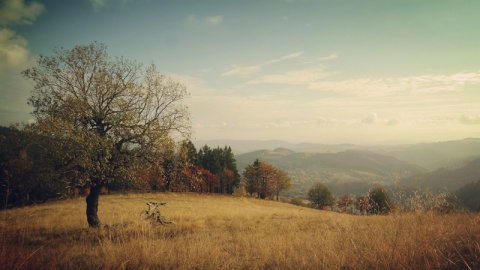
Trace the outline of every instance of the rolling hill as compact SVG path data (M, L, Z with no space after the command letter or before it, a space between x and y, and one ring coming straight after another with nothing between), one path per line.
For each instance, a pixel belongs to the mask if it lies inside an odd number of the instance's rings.
M446 167L430 172L413 176L402 181L402 184L423 187L427 187L436 190L442 190L455 191L470 183L480 180L480 157L472 160L463 162L464 164L451 167Z
M350 144L339 144L293 143L277 140L262 141L254 140L222 140L196 141L195 146L200 147L206 144L212 147L229 145L234 151L240 173L246 165L253 162L257 158L273 165L287 172L294 182L291 190L285 195L292 196L305 196L309 188L316 182L326 182L330 189L337 195L348 193L355 194L364 194L373 183L387 185L394 181L409 185L454 191L469 183L480 179L480 162L474 161L480 157L480 138L468 138L464 139L440 142L394 145L375 145L365 146Z
M240 154L247 153L259 150L273 150L279 148L286 148L298 152L306 152L310 153L321 152L336 152L354 149L365 149L365 146L350 144L334 144L302 143L292 143L280 140L268 140L264 141L258 140L198 140L193 143L197 149L205 145L215 148L215 147L219 147L223 148L225 145L230 146L235 154Z
M400 160L426 168L432 171L444 167L448 167L456 163L462 162L466 159L471 159L476 156L480 156L480 138L464 138L466 139L438 142L392 145L369 145L369 146L350 144L329 144L307 143L292 143L279 140L259 141L261 140L207 140L195 141L194 143L197 148L207 145L211 147L223 147L226 145L230 146L236 155L244 154L261 150L274 150L278 148L285 148L296 152L311 153L331 153L342 152L348 150L361 150L373 152L393 157Z
M459 140L430 143L425 143L409 145L404 145L381 147L373 150L380 153L391 156L404 161L424 167L430 170L435 170L444 167L448 167L457 163L462 162L467 159L471 159L480 155L480 138L465 138L467 139Z
M242 171L245 166L254 162L257 158L285 171L289 175L293 182L292 188L288 193L289 196L305 196L312 185L317 182L323 182L347 187L346 183L351 183L359 188L362 193L366 189L373 183L388 184L401 178L427 172L424 168L404 162L392 157L369 151L349 150L333 153L311 153L297 152L284 148L278 148L274 150L260 150L235 156L239 170ZM339 193L343 193L343 189L334 189ZM352 190L345 190L345 193L351 193Z

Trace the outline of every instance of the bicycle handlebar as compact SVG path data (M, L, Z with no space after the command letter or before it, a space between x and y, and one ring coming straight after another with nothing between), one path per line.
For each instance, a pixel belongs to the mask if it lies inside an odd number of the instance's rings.
M147 205L151 206L152 205L159 206L160 205L164 205L167 203L165 202L147 202Z

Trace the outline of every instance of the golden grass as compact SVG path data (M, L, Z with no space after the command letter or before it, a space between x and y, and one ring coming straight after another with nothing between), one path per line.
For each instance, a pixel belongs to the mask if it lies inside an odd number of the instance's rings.
M4 269L333 269L480 269L480 216L463 214L447 215L438 215L426 213L383 216L354 216L299 207L293 205L255 199L223 196L171 193L110 195L100 197L99 217L107 227L100 229L89 229L86 222L84 198L73 199L0 212L1 243L0 258L0 267ZM146 206L146 201L166 201L167 205L161 207L163 216L176 224L163 226L140 220L138 215Z

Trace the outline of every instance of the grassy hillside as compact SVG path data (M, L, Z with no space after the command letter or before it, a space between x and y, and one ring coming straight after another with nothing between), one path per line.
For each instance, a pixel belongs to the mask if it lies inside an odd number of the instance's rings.
M0 211L0 265L5 269L220 269L480 269L480 215L437 215L422 213L385 216L353 216L299 207L292 205L256 199L207 195L159 193L103 196L100 200L99 215L103 222L109 226L98 230L88 229L84 214L85 203L83 198L48 203L43 205ZM138 218L140 211L146 207L145 203L152 200L168 202L162 209L164 217L175 223L167 226L151 224Z

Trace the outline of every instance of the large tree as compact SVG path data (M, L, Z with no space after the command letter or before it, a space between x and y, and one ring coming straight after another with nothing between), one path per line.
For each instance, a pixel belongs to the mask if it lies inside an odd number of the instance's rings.
M90 194L86 197L88 226L97 227L101 224L98 215L98 199L102 186L115 180L130 181L134 180L139 166L148 166L158 164L155 160L165 148L165 143L171 143L172 132L177 132L186 138L190 132L190 122L187 108L182 102L188 95L185 86L173 81L157 71L153 64L144 69L140 63L122 58L112 58L108 55L106 45L94 43L83 46L76 46L72 49L57 48L52 56L39 56L38 65L24 71L23 75L36 83L28 103L34 107L33 114L36 118L39 132L62 143L64 157L63 167L68 167L68 178L78 184L90 186Z

